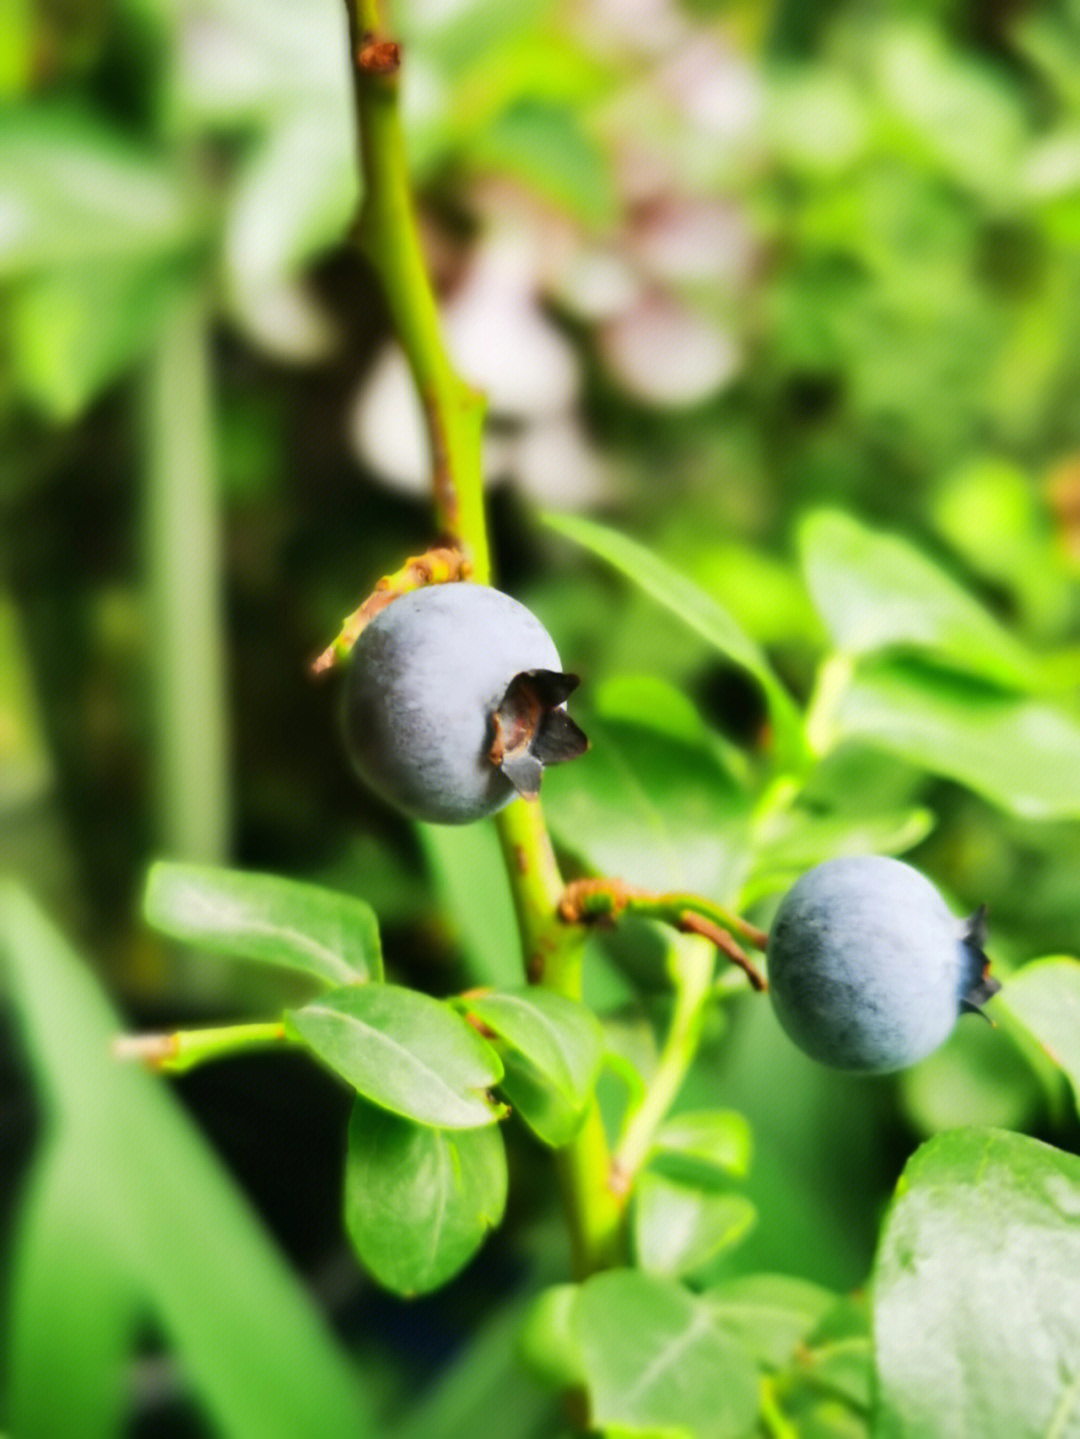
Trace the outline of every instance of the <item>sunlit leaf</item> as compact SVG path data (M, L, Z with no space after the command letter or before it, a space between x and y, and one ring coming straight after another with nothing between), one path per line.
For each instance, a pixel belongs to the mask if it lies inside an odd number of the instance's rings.
M806 1338L836 1302L836 1296L827 1289L795 1276L768 1274L738 1275L710 1288L703 1297L712 1309L716 1322L735 1337L768 1368L779 1368L790 1359L798 1343Z
M485 1092L502 1077L502 1066L494 1049L448 1006L420 992L396 986L378 984L333 990L287 1015L288 1026L317 1056L371 1102L421 1124L454 1129L468 1129L493 1123L500 1114Z
M963 672L1023 690L1038 682L1038 661L957 582L905 538L871 529L841 511L818 511L805 518L800 529L802 556L810 590L838 648L853 655L894 648L926 649Z
M703 1188L647 1171L639 1175L635 1187L634 1216L634 1244L638 1263L649 1274L673 1277L693 1274L744 1238L756 1222L757 1210L743 1195Z
M570 108L537 100L523 100L503 110L471 143L470 156L478 166L513 176L587 225L598 227L611 224L618 214L618 200L611 163L603 147L588 134L576 113Z
M749 1352L715 1323L708 1306L675 1283L628 1269L597 1275L582 1285L572 1316L572 1326L583 1361L593 1425L635 1435L689 1435L696 1439L735 1439L750 1430L758 1410L757 1368Z
M897 756L932 773L958 782L1002 809L1028 819L1068 818L1080 815L1080 727L1063 713L1036 701L991 690L956 676L898 659L863 668L842 700L837 718L837 738L855 739Z
M119 128L88 109L63 103L10 109L0 122L0 278L99 261L126 259L132 264L188 249L204 223L191 191L186 188L176 167L146 146L133 143Z
M603 1032L597 1018L585 1005L549 990L534 988L492 993L468 998L467 1008L486 1026L508 1043L542 1075L574 1106L583 1106L591 1096L599 1069L603 1045Z
M749 860L746 835L749 819L747 797L704 736L690 743L674 736L668 719L656 730L646 714L641 721L588 719L591 751L576 764L576 775L554 773L545 783L545 811L559 842L598 873L618 876L652 889L689 889L720 898L737 892Z
M718 603L668 563L631 538L580 516L548 515L544 518L549 527L604 560L704 639L724 657L753 676L763 689L774 729L777 749L788 761L801 762L806 753L801 718L792 699L779 680L759 647Z
M522 1357L531 1370L550 1384L560 1389L581 1385L585 1378L582 1367L582 1357L573 1325L573 1313L579 1291L578 1285L566 1283L552 1286L538 1295L531 1307L521 1334L520 1344Z
M1080 963L1071 958L1049 958L1026 965L1008 979L995 1003L1008 1010L1067 1077L1072 1088L1075 1102L1080 1106Z
M313 885L269 875L161 861L150 868L144 900L144 913L148 922L171 937L211 950L264 964L296 970L334 985L381 979L383 971L378 924L372 909L358 898Z
M1026 1137L994 1130L960 1129L930 1139L907 1164L882 1234L873 1283L878 1412L874 1432L884 1439L923 1439L927 1434L1074 1435L1080 1425L1077 1366L1080 1332L1080 1159Z
M665 1120L656 1132L652 1152L654 1156L684 1160L724 1174L744 1177L748 1171L752 1149L752 1137L749 1124L741 1114L733 1111L705 1110L682 1112Z

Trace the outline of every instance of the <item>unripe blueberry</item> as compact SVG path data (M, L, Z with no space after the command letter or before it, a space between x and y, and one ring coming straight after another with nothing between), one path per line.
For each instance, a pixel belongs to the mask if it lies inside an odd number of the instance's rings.
M922 874L896 859L870 856L829 860L806 873L785 896L776 915L766 947L769 989L779 1021L792 1040L816 1061L838 1068L874 1072L898 1070L924 1058L948 1038L961 1011L976 1010L1000 987L989 975L985 954L985 910L965 921L955 918L934 886Z
M561 672L561 662L551 637L529 609L497 590L471 583L451 583L420 589L395 599L368 624L354 647L345 689L345 731L351 758L360 777L385 800L415 818L446 824L466 823L498 810L517 794L536 795L544 765L576 756L588 743L562 706L578 680Z

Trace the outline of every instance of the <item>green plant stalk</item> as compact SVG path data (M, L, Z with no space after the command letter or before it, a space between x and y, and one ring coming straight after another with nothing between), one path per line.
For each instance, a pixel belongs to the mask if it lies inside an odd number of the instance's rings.
M714 951L707 942L688 938L681 943L672 1019L655 1069L641 1104L628 1114L612 1159L612 1170L618 1189L629 1190L638 1171L648 1156L656 1131L667 1115L684 1082L699 1048L705 1005L713 992Z
M383 39L377 0L346 0L357 108L364 197L358 230L358 243L378 275L427 416L432 451L434 500L438 525L470 558L475 582L490 582L491 568L483 495L481 440L485 401L455 373L443 341L438 312L419 240L399 115L396 46ZM558 919L558 906L564 887L538 803L514 802L495 817L531 980L579 998L584 934ZM579 1276L618 1262L622 1255L623 1209L610 1187L609 1147L595 1100L581 1133L555 1156Z
M113 1051L116 1058L139 1061L157 1072L183 1073L204 1063L251 1050L299 1042L291 1040L282 1022L256 1022L230 1026L217 1027L155 1035L122 1036L115 1041Z
M171 857L203 863L223 863L229 855L231 832L227 712L221 590L221 518L215 467L209 308L204 295L189 300L163 335L150 362L144 390L146 465L145 551L150 601L151 660L156 728L158 810L157 842Z
M425 411L431 447L436 518L443 535L461 546L473 566L473 579L489 584L491 570L481 482L481 446L486 400L455 373L443 340L435 298L427 273L413 204L399 112L396 46L386 57L384 72L362 59L380 35L379 5L373 0L347 0L364 194L357 234L359 246L377 273Z
M764 1427L771 1439L798 1439L798 1430L785 1416L777 1399L775 1383L770 1376L763 1376L761 1380L760 1401L760 1416Z

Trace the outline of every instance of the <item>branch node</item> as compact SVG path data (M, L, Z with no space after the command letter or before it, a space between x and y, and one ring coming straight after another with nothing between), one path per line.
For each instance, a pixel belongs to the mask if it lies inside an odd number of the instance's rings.
M614 920L619 917L633 897L645 893L617 878L585 878L572 881L564 890L558 906L559 916L564 922L574 924L600 920Z
M363 74L384 76L395 73L400 67L401 61L400 44L395 41L377 38L372 32L366 32L362 37L361 42L356 52L356 66Z
M472 575L472 564L458 549L448 546L440 546L408 559L399 570L380 579L371 595L343 621L341 630L330 645L311 663L310 672L316 677L326 672L348 656L363 631L379 612L405 593L435 584L465 581Z

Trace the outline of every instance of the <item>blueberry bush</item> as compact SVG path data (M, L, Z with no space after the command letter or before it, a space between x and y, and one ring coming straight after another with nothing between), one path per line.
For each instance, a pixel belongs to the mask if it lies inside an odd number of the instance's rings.
M0 290L5 318L0 515L0 994L4 1004L0 1428L13 1437L152 1435L556 1439L594 1431L622 1439L934 1439L1080 1435L1080 887L1080 246L1080 8L1075 5L669 3L641 6L286 0L90 0L67 9L16 5L0 17Z

